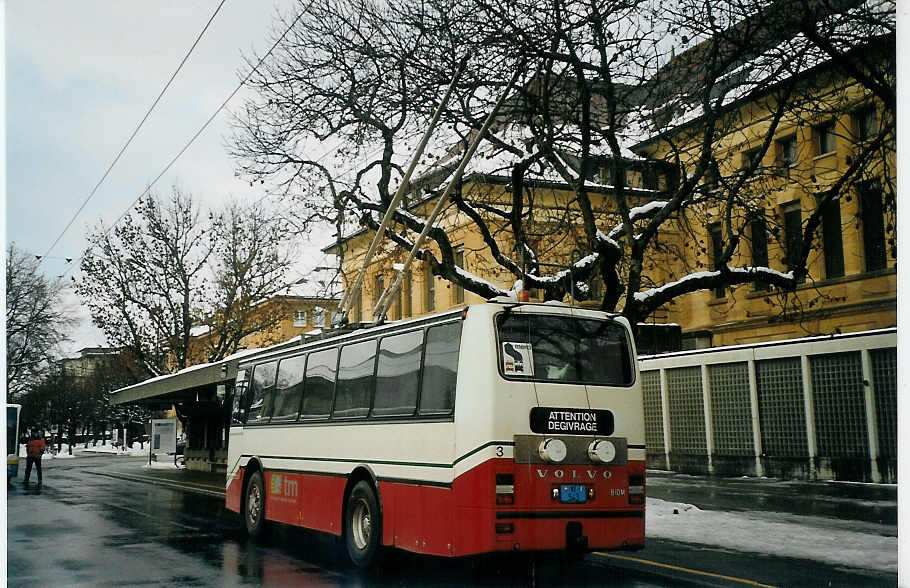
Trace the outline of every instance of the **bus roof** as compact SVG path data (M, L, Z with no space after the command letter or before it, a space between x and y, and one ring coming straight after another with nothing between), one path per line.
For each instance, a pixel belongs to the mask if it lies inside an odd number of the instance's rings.
M621 316L616 313L606 313L599 310L573 307L558 301L536 302L522 302L506 297L497 297L483 302L447 310L440 313L378 324L362 322L352 323L335 328L323 330L313 335L302 334L300 346L285 346L279 349L273 348L265 348L256 353L244 358L239 362L238 369L266 360L287 355L291 355L302 350L333 346L338 343L353 341L388 332L453 320L460 316L464 317L470 308L486 308L497 307L530 309L534 312L558 311L560 313L579 313L584 316L605 316L609 318L617 318Z

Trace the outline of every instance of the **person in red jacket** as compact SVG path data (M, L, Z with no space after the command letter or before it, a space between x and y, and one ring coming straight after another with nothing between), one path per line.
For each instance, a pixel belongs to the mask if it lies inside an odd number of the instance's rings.
M24 485L28 483L33 463L36 468L39 487L42 483L42 469L41 465L42 455L45 451L46 445L43 435L41 435L37 430L32 432L31 438L28 442L26 448L27 457L26 458L26 468L24 480Z

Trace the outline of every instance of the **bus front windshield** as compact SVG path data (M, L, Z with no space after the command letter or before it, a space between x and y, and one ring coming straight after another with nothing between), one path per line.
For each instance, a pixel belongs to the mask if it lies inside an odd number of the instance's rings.
M501 371L506 377L539 381L608 386L627 386L633 384L634 374L630 349L625 328L614 321L559 315L518 314L505 312L497 316L497 322Z

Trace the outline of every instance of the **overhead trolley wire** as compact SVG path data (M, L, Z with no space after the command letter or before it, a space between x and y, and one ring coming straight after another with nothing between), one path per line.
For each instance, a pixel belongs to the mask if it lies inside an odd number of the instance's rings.
M82 211L98 190L138 133L195 49L226 1L221 0L213 13L160 92L145 114L99 180L79 207L61 232L56 238L43 256L38 259L39 265L43 259L47 258L78 217Z
M162 170L107 229L106 234L123 219L129 212L151 189L188 149L217 116L242 88L263 63L302 17L304 13L300 12L287 28L257 63L244 77L233 91L227 97ZM67 274L75 265L68 267L63 275ZM84 258L84 254L77 259L77 262Z

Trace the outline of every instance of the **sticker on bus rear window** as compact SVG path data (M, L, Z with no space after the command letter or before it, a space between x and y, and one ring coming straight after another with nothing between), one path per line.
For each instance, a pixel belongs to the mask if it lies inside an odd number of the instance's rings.
M531 344L527 343L504 342L503 345L503 351L502 355L503 363L503 374L509 376L533 376L534 372L533 357Z

